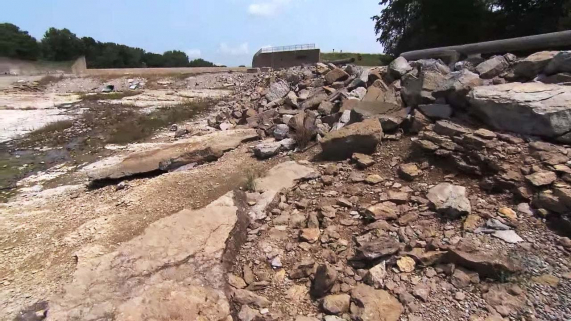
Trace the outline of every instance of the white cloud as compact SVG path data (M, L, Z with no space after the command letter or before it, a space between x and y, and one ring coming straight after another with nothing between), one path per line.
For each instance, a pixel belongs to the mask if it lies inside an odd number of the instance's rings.
M229 55L245 55L249 54L249 46L247 42L240 44L235 47L230 46L225 43L221 43L219 47L219 52Z
M259 16L271 16L277 13L284 7L288 5L292 0L267 0L264 2L260 2L254 3L249 5L248 10L249 14Z
M188 55L189 58L197 58L201 57L201 50L199 49L189 49L184 52Z

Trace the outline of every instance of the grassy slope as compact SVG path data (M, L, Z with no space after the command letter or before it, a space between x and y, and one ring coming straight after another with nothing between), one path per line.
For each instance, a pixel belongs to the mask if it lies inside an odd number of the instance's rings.
M375 66L386 65L392 61L392 57L382 54L371 54L349 53L337 53L339 52L331 53L325 53L321 52L321 61L339 60L349 58L356 58L356 65L369 66ZM363 59L359 61L358 57L360 54Z

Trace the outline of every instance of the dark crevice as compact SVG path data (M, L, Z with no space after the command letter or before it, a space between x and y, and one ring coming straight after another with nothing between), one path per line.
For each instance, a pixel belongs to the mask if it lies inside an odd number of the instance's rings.
M230 286L226 281L226 274L231 271L242 246L247 240L247 229L250 223L249 210L246 197L246 193L237 189L234 193L234 203L237 208L237 221L226 242L225 250L222 257L225 282L224 291L229 302L231 302L232 290ZM238 320L237 314L239 312L234 305L230 304L231 308L231 313L234 320Z
M153 178L161 175L168 172L159 169L144 173L135 174L130 176L113 179L104 179L91 181L88 186L88 190L93 190L105 187L111 185L115 185L123 181L128 181L136 179L147 178Z

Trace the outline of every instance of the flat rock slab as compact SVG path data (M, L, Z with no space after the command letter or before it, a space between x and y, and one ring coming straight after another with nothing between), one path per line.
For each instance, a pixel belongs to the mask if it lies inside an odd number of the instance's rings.
M502 85L476 87L469 93L469 100L473 110L486 122L497 129L524 134L555 138L562 136L571 131L571 87L539 83L511 83Z
M112 252L100 256L88 254L99 252L100 247L82 249L81 253L88 253L81 256L72 282L66 286L63 294L50 300L50 309L48 320L66 321L77 320L154 320L158 321L177 320L231 320L229 303L225 292L227 271L223 265L223 257L227 258L225 251L232 253L236 241L240 236L240 229L248 221L246 210L238 205L234 192L229 192L207 206L196 210L184 210L150 224L142 234L120 245ZM279 194L282 189L292 187L298 179L309 176L314 177L316 173L312 168L290 161L275 166L262 178L255 181L259 195L256 205L250 211L265 213L266 208ZM257 298L264 302L265 298Z
M297 163L293 161L289 161L277 165L270 170L263 178L256 179L255 184L257 193L260 193L256 201L256 205L253 206L250 213L251 219L255 220L264 219L266 216L265 210L268 205L272 203L279 194L281 190L293 187L297 181L303 178L316 175L315 170L309 167Z
M226 152L239 146L242 142L256 139L258 136L254 129L240 129L236 130L216 132L208 135L196 137L170 144L161 145L160 147L146 151L133 153L109 163L101 167L96 166L92 169L87 171L87 175L91 182L110 179L118 179L138 174L148 173L159 170L168 171L190 163L203 163L216 160Z
M230 308L224 292L224 271L221 261L227 240L238 219L238 208L235 204L233 192L229 192L204 208L196 210L184 210L151 224L141 235L121 245L113 252L79 262L72 283L66 286L64 295L51 300L48 320L101 320L105 319L122 320L199 320L225 320L230 314Z

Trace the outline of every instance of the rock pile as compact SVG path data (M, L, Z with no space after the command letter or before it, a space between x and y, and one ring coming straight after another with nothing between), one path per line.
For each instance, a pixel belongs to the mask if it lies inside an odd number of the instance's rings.
M444 315L450 320L569 319L571 312L565 306L569 296L560 297L554 285L566 278L564 287L569 289L571 241L547 231L541 220L557 221L557 226L570 236L571 190L571 148L560 144L570 142L571 106L567 101L567 52L537 54L521 59L509 54L484 60L474 58L451 65L433 59L410 62L400 57L387 66L368 70L350 65L343 67L321 64L311 67L295 68L260 77L276 78L267 89L260 89L250 94L249 109L227 111L233 122L254 127L266 140L254 148L255 156L266 159L282 151L305 148L314 140L320 143L320 159L336 161L320 165L320 174L279 195L268 211L250 224L247 240L229 277L236 294L254 300L234 299L238 320L403 320L442 320ZM516 285L516 278L527 280Z

